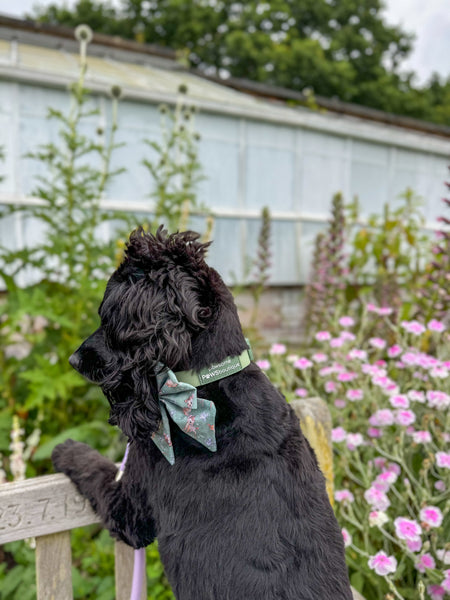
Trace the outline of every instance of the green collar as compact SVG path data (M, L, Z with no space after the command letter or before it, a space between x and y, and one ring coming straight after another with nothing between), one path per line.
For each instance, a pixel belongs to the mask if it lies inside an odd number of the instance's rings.
M253 354L248 340L246 340L249 346L239 356L229 357L220 362L209 366L197 372L193 371L183 371L175 373L177 380L191 385L196 387L219 380L242 370L248 366L253 359Z

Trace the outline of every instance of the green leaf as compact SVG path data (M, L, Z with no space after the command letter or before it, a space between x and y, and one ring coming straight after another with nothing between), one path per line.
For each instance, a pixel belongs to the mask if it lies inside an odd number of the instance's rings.
M92 439L93 434L97 435L99 434L104 435L109 433L109 427L106 422L98 421L94 421L89 423L85 423L79 426L68 429L40 446L34 454L32 459L41 460L49 458L55 446L70 438L76 441L83 442L87 442Z

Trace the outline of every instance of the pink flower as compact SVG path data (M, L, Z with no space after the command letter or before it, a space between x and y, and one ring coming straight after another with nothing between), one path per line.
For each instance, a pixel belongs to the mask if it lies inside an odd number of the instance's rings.
M346 528L342 528L342 534L344 541L344 546L347 547L351 545L352 543L352 538L350 534L347 530Z
M335 493L335 498L336 502L350 503L354 502L354 496L351 491L347 489L342 489L344 490L336 490Z
M392 395L389 401L391 405L395 408L405 408L405 409L409 408L409 401L407 396L402 394Z
M382 511L371 511L369 514L369 526L372 527L374 526L381 527L386 523L387 523L389 519L387 515Z
M316 333L315 337L317 341L326 341L331 339L331 334L327 331L320 331Z
M378 313L378 307L377 307L372 303L368 303L366 306L367 311L370 312Z
M338 374L338 380L342 382L346 382L351 381L357 377L358 376L357 373L353 372L342 372Z
M415 335L420 335L426 331L426 329L422 324L415 320L411 321L402 321L401 325L407 332L412 334Z
M377 575L384 576L390 573L394 573L397 568L397 559L393 556L387 556L382 550L375 555L370 557L368 563L370 569L374 570Z
M369 424L376 427L383 426L388 426L394 424L394 415L391 409L380 409L374 413L369 419Z
M393 308L389 307L380 307L378 310L378 314L381 316L388 316L392 314L393 312Z
M351 349L347 356L348 359L353 359L366 360L367 356L367 352L363 350L357 349Z
M435 584L430 584L432 585L427 586L427 591L431 599L432 600L441 600L445 597L445 592L444 588L439 585Z
M386 346L386 341L381 338L375 337L369 339L369 344L374 347L378 349L384 349Z
M334 402L335 407L340 409L345 408L346 404L347 404L345 400L341 399L336 399Z
M406 543L408 549L412 552L418 552L421 550L422 546L422 541L420 538L416 540L407 540Z
M339 324L343 327L351 327L355 324L354 319L349 316L344 316L339 319Z
M329 381L327 382L326 382L324 387L326 392L328 393L332 393L337 391L337 384L333 381Z
M362 435L359 433L348 433L347 436L346 440L347 444L347 448L352 451L356 449L356 448L364 443L364 439Z
M416 418L416 415L410 410L397 410L395 414L395 420L397 424L404 426L408 426L415 422Z
M373 486L372 486L364 492L364 497L367 503L375 509L379 510L384 512L390 506L390 502L385 492L382 491Z
M303 398L307 397L308 395L308 391L304 388L298 388L295 390L295 394L300 397Z
M351 401L355 401L362 400L363 398L363 390L359 389L351 389L347 390L346 395L347 399Z
M445 579L441 582L441 586L446 592L450 593L450 569L444 571Z
M347 432L341 427L337 427L337 428L332 429L331 436L332 441L337 443L341 442L345 440L347 436Z
M269 353L272 355L282 355L286 353L286 347L284 344L274 343L271 347Z
M424 403L425 401L425 396L424 392L415 390L411 390L407 393L408 397L411 401L415 401L420 403Z
M444 409L450 406L450 396L444 392L437 390L429 390L426 394L427 399L430 407L440 409Z
M420 514L420 519L422 523L424 523L430 527L439 527L442 523L443 519L443 515L441 511L438 507L432 506L426 506L421 509Z
M301 357L293 363L293 366L298 369L303 370L307 369L313 366L313 363L308 359L304 357Z
M344 343L344 341L341 337L337 337L332 339L331 338L330 345L333 348L341 347Z
M446 490L446 486L444 482L445 481L439 480L434 483L434 488L440 492L444 492Z
M416 541L419 540L422 533L422 529L416 521L401 517L395 518L394 524L396 532L397 537L402 540Z
M353 333L347 331L343 331L340 335L340 339L347 341L353 341L357 338L356 337Z
M271 366L269 361L262 359L264 360L260 360L256 361L257 366L261 369L264 370L268 370L270 367Z
M388 470L384 471L378 475L372 485L377 489L384 492L388 491L391 485L398 479L398 475L393 471Z
M429 431L421 430L420 431L416 431L412 434L413 440L416 444L422 444L431 443L432 439L432 437Z
M434 558L428 553L426 553L419 557L419 558L415 566L418 571L422 573L424 573L426 569L434 569L436 565Z
M442 379L446 379L449 375L449 371L445 368L442 366L437 366L430 371L430 375L433 377Z
M386 463L386 459L383 457L375 457L373 460L373 462L374 466L378 469L382 469L385 467Z
M402 352L402 348L398 345L392 345L387 351L387 353L390 358L394 358L401 354Z
M418 355L416 353L412 352L407 352L402 355L402 362L407 365L414 365L416 364L418 359Z
M433 319L428 323L428 329L431 331L441 332L445 330L446 328L443 322Z
M382 430L379 429L374 427L369 427L367 430L367 435L372 438L378 438L382 437L383 433Z
M326 354L322 353L316 353L312 355L312 359L317 363L324 362L328 359L328 356Z

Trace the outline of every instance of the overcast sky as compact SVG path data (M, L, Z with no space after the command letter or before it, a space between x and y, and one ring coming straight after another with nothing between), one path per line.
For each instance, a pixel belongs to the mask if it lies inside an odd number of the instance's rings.
M416 35L414 50L409 60L405 61L404 68L417 72L417 83L424 83L434 70L447 78L450 74L450 0L385 0L387 7L385 14L389 23L402 25L403 29ZM36 0L0 0L0 12L14 16L21 17L25 12L30 11ZM39 4L49 4L51 0L40 0ZM64 0L52 0L64 5Z

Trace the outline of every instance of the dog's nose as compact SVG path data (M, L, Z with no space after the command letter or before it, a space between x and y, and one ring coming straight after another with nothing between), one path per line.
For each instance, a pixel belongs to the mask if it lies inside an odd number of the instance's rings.
M74 352L69 358L69 364L77 371L80 364L80 360L79 356L77 352Z

